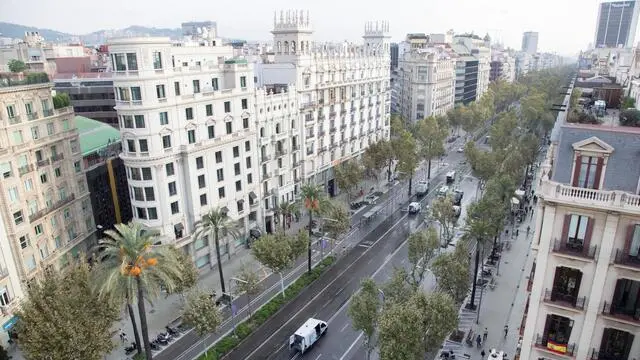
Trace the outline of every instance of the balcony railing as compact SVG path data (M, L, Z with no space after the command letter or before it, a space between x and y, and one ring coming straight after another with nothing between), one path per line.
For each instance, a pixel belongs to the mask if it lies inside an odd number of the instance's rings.
M341 115L343 115L347 113L346 109L341 109L340 111Z
M30 172L34 170L34 169L33 165L29 164L21 166L18 169L18 171L21 176Z
M53 154L55 155L51 156L51 162L54 163L58 161L60 161L64 159L64 155L61 153L57 153L59 154Z
M614 263L616 264L628 266L640 269L640 255L633 256L629 254L629 252L621 249L617 249L615 255Z
M337 129L335 126L330 128L330 133L335 133Z
M318 130L318 136L320 137L325 135L327 133L323 130Z
M30 223L31 222L35 221L41 218L47 214L58 209L63 206L71 202L75 199L75 194L70 194L72 195L68 196L64 199L58 201L48 208L42 209L29 216Z
M358 137L355 135L354 135L350 137L350 140L354 141L357 140Z
M37 167L40 168L47 166L50 164L50 160L48 159L43 159L36 162Z
M305 121L308 122L313 122L314 120L313 116L307 116L309 117L305 117Z
M347 126L346 123L344 123L340 125L340 129L342 130L346 129Z
M632 322L640 324L640 307L636 308L635 307L630 309L625 307L621 307L609 302L604 302L602 312L603 315L610 316L621 320L626 321Z
M539 348L555 353L568 356L574 356L576 352L577 348L575 343L570 344L566 343L566 344L559 343L549 340L544 336L540 334L536 334L534 345Z
M280 157L288 153L287 152L285 149L280 149L282 150L276 150L276 152L275 152L277 157Z
M319 153L323 153L327 151L327 146L323 146L319 149Z
M9 124L17 124L21 122L21 119L19 115L16 115L12 117L9 117Z
M568 307L580 310L584 310L586 302L586 297L579 297L571 295L565 294L549 289L545 289L544 298L544 302L552 303L561 306Z
M584 245L580 243L564 242L557 239L554 242L553 251L557 253L575 256L587 259L595 259L596 249L597 251L597 246L591 246L587 249Z
M37 112L32 112L27 114L27 119L30 121L38 119L38 115Z
M547 180L543 180L539 192L545 200L560 201L564 203L573 204L600 210L611 210L616 211L625 210L625 212L630 212L640 214L640 195L614 190L610 191L606 190L599 190L575 187L570 186ZM543 169L549 166L545 165Z
M263 180L267 180L271 178L272 177L272 173L264 173L262 174L263 176Z
M46 117L53 116L54 114L54 109L44 109L43 112L43 116Z
M306 103L305 103L301 105L301 107L303 110L310 109L316 106L316 102L315 101L311 101Z
M608 352L600 350L596 350L594 347L591 352L589 360L619 360L621 359L621 355L616 353ZM630 349L631 345L631 344L624 344L629 346Z
M261 162L266 162L271 160L271 159L270 155L263 155L261 158Z

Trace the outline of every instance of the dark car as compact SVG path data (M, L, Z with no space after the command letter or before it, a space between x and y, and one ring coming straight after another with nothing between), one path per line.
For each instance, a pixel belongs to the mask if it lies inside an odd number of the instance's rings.
M453 194L453 205L458 206L460 206L464 194L465 193L459 190L455 190Z

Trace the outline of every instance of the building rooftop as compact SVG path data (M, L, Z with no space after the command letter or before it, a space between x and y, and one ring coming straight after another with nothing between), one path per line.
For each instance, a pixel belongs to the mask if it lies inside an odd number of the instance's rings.
M87 73L64 74L56 74L54 81L68 80L77 79L110 79L114 76L112 72L85 72Z
M76 116L74 120L79 134L79 139L82 155L85 156L105 148L114 143L120 142L120 134L119 130L99 121L81 116Z

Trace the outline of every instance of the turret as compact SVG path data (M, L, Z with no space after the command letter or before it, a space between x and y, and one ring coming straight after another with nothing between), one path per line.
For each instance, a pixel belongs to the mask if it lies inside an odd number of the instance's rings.
M368 55L375 55L382 56L389 53L390 49L389 34L389 23L386 21L376 21L372 22L367 22L365 25L364 34L363 38L366 51Z

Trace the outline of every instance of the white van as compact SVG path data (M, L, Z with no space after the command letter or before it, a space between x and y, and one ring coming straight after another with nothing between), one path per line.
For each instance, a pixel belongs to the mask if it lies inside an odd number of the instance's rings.
M446 182L447 184L451 184L451 183L455 182L456 171L451 171L446 174Z
M321 320L310 318L290 337L289 349L293 351L298 351L303 354L316 342L318 341L320 337L326 333L327 329L327 323Z

